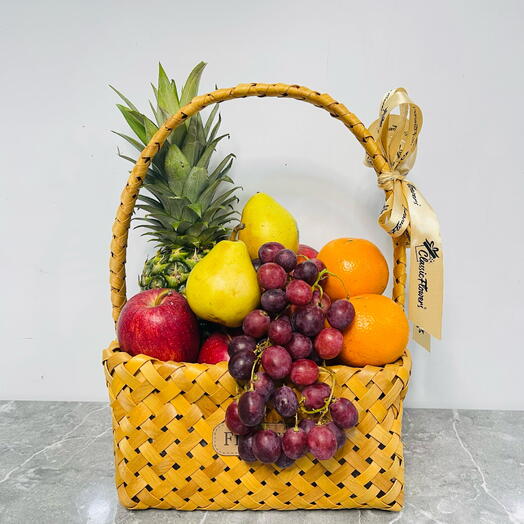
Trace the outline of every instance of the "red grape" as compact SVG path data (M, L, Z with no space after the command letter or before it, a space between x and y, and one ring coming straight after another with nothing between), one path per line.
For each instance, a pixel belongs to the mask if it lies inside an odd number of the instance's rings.
M255 360L255 355L253 351L249 350L244 350L236 353L231 357L228 363L228 369L231 376L236 379L241 381L249 379L251 375L251 371Z
M300 244L299 246L298 253L298 259L301 260L305 260L317 257L318 253L318 251L310 246L304 244Z
M284 249L284 246L278 242L267 242L260 247L258 251L259 259L263 262L261 263L273 262L274 259L277 253L283 249Z
M316 363L311 360L307 359L300 359L293 362L291 367L290 378L293 383L299 386L307 386L313 384L317 379L319 375L319 369Z
M295 460L303 456L307 451L307 433L302 429L289 428L284 434L282 438L282 448L287 457Z
M271 322L269 328L268 332L268 336L273 343L279 345L285 345L291 340L292 336L292 328L290 322L285 318L281 317Z
M312 428L316 426L316 422L312 419L304 419L299 423L299 427L304 430L307 435L311 429Z
M268 314L264 311L259 309L255 309L246 316L243 321L242 327L245 334L257 339L262 337L266 335L269 327L270 322L270 318Z
M254 434L244 435L239 437L238 450L239 457L246 462L252 462L257 461L252 449Z
M262 261L258 258L256 258L252 260L252 264L256 272L259 268L262 264Z
M286 297L288 301L292 304L301 306L306 305L311 301L313 294L311 286L302 280L293 280L286 286Z
M342 350L343 346L343 335L338 329L332 328L324 328L315 338L314 346L319 356L323 359L332 359L338 356Z
M273 261L279 265L288 273L292 271L295 267L297 263L297 257L295 253L289 249L283 249L276 254Z
M256 340L252 337L245 335L239 335L232 338L229 344L228 348L228 352L231 357L236 353L242 351L248 350L249 351L253 351L256 346Z
M275 385L271 378L270 378L268 374L261 370L260 370L255 373L253 382L252 382L254 390L265 398L266 402L275 390Z
M324 406L326 401L329 397L331 393L331 389L326 383L320 382L321 383L312 384L306 387L302 390L302 394L304 398L304 407L308 410L320 409Z
M319 273L325 269L326 269L326 267L324 263L319 259L315 257L316 258L311 258L310 261L314 263L317 269L318 273Z
M287 418L292 417L296 414L298 407L298 401L295 393L290 387L286 386L281 387L276 389L272 396L272 401L274 406L276 410L282 417Z
M343 446L346 440L346 436L344 431L337 426L334 422L330 422L325 426L327 427L332 431L335 436L337 443L337 449L338 449Z
M306 261L297 265L293 273L293 278L298 279L305 281L310 284L314 284L319 272L315 263L310 261Z
M273 289L282 288L285 286L287 279L287 275L284 269L280 265L270 262L262 265L257 271L258 283L264 289Z
M251 427L256 426L262 422L265 414L265 401L264 397L255 391L247 391L241 395L238 404L238 412L240 420L247 426Z
M252 449L255 456L260 462L267 463L274 463L279 459L281 452L281 439L273 430L261 430L254 434Z
M238 403L235 401L231 402L226 410L225 417L225 421L226 425L230 431L237 435L244 435L249 433L250 429L248 426L244 425L239 416L238 407Z
M308 306L304 308L297 310L294 315L294 322L297 330L301 333L307 336L312 337L318 334L324 326L324 321L325 317L324 314L320 308L316 306Z
M311 353L312 349L312 344L311 339L299 333L293 333L290 340L286 346L286 348L294 359L299 359L308 357Z
M345 330L353 321L355 314L354 306L347 299L340 299L333 302L327 313L327 320L332 327L341 330Z
M280 455L280 456L275 463L276 466L282 469L284 469L288 467L294 463L294 460L290 458L282 451Z
M271 346L265 349L262 355L261 360L263 368L269 375L272 379L283 379L288 375L291 369L292 359L289 353L281 346Z
M312 300L311 299L312 304L317 306L321 308L324 313L328 313L327 312L331 304L331 300L327 293L323 291L322 296L319 290L315 290L313 293Z
M330 404L330 413L334 423L342 429L347 429L356 425L358 421L358 411L352 402L345 398L340 398Z
M270 289L263 292L261 296L261 304L264 310L270 313L276 313L280 312L286 308L288 304L285 293L282 289Z
M316 425L315 427L311 428L307 435L308 447L314 457L320 460L326 460L333 457L337 449L337 441L335 435L329 428L324 425Z

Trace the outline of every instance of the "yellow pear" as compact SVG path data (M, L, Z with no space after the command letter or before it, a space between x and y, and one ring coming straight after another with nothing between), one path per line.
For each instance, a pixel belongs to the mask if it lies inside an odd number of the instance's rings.
M196 315L203 319L230 327L240 326L245 316L259 305L260 291L255 270L252 264L246 245L241 241L224 240L216 244L193 268L187 281L186 292L186 297L191 308Z
M297 224L293 216L282 206L270 196L264 193L257 193L251 197L245 205L243 209L241 220L245 227L238 233L238 238L246 244L250 255L252 259L257 258L260 246L267 242L275 241L281 243L285 247L297 252L299 245L299 234Z

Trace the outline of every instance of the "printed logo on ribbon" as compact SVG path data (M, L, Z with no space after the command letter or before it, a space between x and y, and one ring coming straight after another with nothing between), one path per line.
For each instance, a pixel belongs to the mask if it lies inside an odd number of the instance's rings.
M428 291L428 282L427 277L426 264L434 262L435 259L439 258L438 252L439 248L435 246L434 242L427 239L422 243L424 244L415 247L416 259L418 266L418 275L417 308L426 309L425 302L425 296Z

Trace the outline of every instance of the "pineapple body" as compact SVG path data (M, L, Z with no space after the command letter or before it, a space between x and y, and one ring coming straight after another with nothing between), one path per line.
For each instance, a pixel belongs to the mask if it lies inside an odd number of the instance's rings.
M198 261L209 252L209 249L189 249L181 247L171 249L165 248L159 249L154 256L146 260L142 273L139 279L139 284L142 291L154 288L170 288L175 290L180 293L184 293L188 277L191 271Z

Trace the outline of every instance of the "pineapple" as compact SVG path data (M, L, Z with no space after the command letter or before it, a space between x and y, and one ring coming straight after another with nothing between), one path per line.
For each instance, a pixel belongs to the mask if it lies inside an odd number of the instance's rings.
M224 183L234 184L227 174L231 167L234 155L229 153L213 170L209 170L210 161L217 145L226 135L217 136L221 121L216 104L204 123L199 113L174 130L154 159L142 186L149 194L139 193L137 207L146 213L137 219L144 223L136 227L146 228L145 235L155 242L158 252L146 261L139 282L141 290L162 287L171 288L183 293L190 271L215 243L227 237L231 230L228 226L236 212L232 206L238 200L235 194L239 186L221 192ZM174 80L169 80L163 68L159 65L158 85L153 87L157 106L150 104L156 123L143 114L123 95L113 88L125 104L117 106L137 138L114 132L141 152L161 124L170 116L190 101L197 93L201 75L205 65L202 61L193 69L179 94ZM134 163L133 159L122 155L119 150L118 155Z

